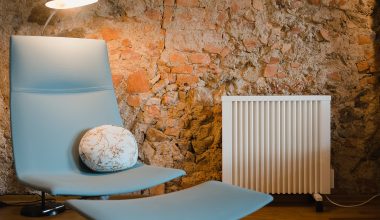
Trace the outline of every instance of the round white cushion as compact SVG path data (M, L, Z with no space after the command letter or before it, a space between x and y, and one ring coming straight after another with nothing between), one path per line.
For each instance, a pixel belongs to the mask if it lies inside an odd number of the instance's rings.
M108 172L117 171L129 168L136 164L138 156L138 146L132 133L128 130L124 128L110 125L101 125L103 126L96 127L86 132L82 138L79 145L79 154L82 161L92 170L100 172Z

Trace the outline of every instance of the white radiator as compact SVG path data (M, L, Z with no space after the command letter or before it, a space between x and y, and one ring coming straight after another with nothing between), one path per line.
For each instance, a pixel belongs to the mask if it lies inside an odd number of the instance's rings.
M285 193L290 194L310 194L315 193L330 194L330 187L330 96L222 96L223 142L223 182L266 193L281 194Z

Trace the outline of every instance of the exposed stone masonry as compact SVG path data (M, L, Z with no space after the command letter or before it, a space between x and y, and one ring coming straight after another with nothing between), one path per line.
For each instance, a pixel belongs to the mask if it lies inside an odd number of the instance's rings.
M211 179L221 180L221 95L265 95L278 94L317 95L321 94L332 95L332 162L336 176L335 193L371 193L380 191L380 152L378 60L378 38L375 33L379 30L377 9L374 0L120 0L100 0L98 4L78 9L59 12L45 30L45 35L103 39L107 42L114 84L121 113L125 126L134 133L139 144L140 158L146 163L160 166L182 168L188 173L185 177L166 184L167 191L190 186ZM12 152L9 127L8 62L9 34L30 35L40 35L42 27L50 12L44 5L45 1L0 0L1 57L0 70L0 193L20 193L26 190L16 180L12 164Z

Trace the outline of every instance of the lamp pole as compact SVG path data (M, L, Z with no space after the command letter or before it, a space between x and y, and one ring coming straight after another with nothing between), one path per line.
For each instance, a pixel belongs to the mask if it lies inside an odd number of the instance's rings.
M52 11L52 12L48 18L45 23L42 31L41 34L42 36L44 33L44 31L46 27L49 23L52 18L56 13L56 10Z

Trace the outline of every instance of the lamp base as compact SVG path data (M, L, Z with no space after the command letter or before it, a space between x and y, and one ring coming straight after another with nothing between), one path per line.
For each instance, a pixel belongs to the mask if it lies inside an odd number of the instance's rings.
M21 211L21 215L29 217L33 217L52 216L57 215L65 210L65 207L63 203L50 202L46 202L44 205L40 204L34 205L30 205L22 207Z

